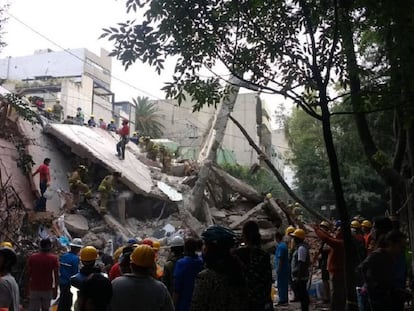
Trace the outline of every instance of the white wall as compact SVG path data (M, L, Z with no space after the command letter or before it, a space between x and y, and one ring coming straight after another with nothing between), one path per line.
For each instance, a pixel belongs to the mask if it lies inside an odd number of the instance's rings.
M0 59L0 78L5 79L17 80L32 79L39 76L65 77L72 76L79 76L82 74L83 70L85 55L85 49L75 49L70 51L71 55L63 51L37 54L19 57L8 57L4 59Z

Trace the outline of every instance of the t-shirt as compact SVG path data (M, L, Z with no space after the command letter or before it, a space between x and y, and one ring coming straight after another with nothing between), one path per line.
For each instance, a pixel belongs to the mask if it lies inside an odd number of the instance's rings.
M124 137L125 136L129 136L130 132L130 130L128 125L124 125L119 131L118 133L119 135Z
M200 257L196 256L194 257L186 256L183 258L178 260L175 266L174 273L174 291L178 293L178 300L176 304L176 311L188 311L190 307L192 295L196 278L199 272L201 272L203 268L203 262Z
M279 262L282 261L281 269L278 274L280 276L288 276L289 272L289 259L288 248L286 243L282 241L278 245L276 249L275 256L275 270L277 271L279 266Z
M75 254L71 252L69 252L61 256L60 261L60 269L59 284L62 285L69 285L70 283L70 279L71 277L79 272L79 257Z
M9 311L18 311L19 309L19 288L14 278L14 277L9 274L8 274L1 277L0 278L0 308L8 308Z
M39 176L40 182L45 181L49 181L50 179L50 175L49 166L45 164L41 164L35 173L35 174L39 173Z
M135 311L139 310L152 311L174 311L174 308L172 300L165 285L159 281L156 280L150 276L138 276L131 274L126 274L119 277L112 281L113 294L111 302L110 310L117 311L121 310L124 311Z
M36 253L30 256L28 260L28 267L30 279L30 289L38 291L47 291L53 289L53 271L59 269L59 262L57 256L50 253L39 252L41 253Z

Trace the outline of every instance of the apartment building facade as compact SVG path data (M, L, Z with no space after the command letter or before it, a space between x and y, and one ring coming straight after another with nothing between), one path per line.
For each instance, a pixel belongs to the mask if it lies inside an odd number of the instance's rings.
M111 90L111 81L112 59L108 56L108 52L101 48L100 56L84 48L59 51L53 51L49 49L37 50L33 55L0 59L0 77L3 81L3 85L9 90L21 93L27 97L32 96L42 97L46 107L51 107L58 99L64 110L64 116L75 116L77 108L81 107L84 112L86 119L93 115L97 118L102 118L108 121L113 118L114 94Z

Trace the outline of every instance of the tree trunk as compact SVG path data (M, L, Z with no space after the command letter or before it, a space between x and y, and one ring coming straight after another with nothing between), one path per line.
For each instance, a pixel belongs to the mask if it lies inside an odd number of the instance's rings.
M356 288L355 277L356 265L357 265L355 256L356 250L352 241L352 237L349 225L350 221L344 196L340 174L338 161L331 130L330 115L326 94L320 92L320 96L322 115L322 124L324 140L329 161L331 178L335 195L337 209L343 224L342 228L343 230L345 254L346 295L347 299L346 307L348 311L358 311L356 295Z
M354 115L360 140L363 146L364 151L371 165L389 186L400 186L403 181L402 176L394 168L385 166L377 160L380 153L374 141L364 113L362 112L363 102L361 94L361 83L359 75L360 71L357 62L353 38L352 24L350 20L349 5L348 1L344 0L341 1L340 18L340 31L342 38L342 43L347 62L347 69L349 77L351 103L355 113Z
M231 77L227 88L228 94L223 100L215 115L210 131L205 140L200 151L198 160L199 164L199 177L195 185L192 190L190 202L190 211L195 217L201 221L204 221L207 214L208 214L202 202L211 164L215 161L217 149L222 144L229 116L233 109L240 88L238 85L240 80L235 77Z
M229 116L230 120L237 126L253 148L264 161L280 183L292 199L297 202L306 210L313 216L318 220L325 220L329 221L328 219L321 215L317 212L309 207L302 199L298 197L285 181L284 179L265 154L256 144L247 132L237 120L231 116Z

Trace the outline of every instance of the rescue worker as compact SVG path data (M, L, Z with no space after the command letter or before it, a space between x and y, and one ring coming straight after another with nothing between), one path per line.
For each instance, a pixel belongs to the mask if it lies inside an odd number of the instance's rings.
M85 179L88 172L87 168L83 165L79 165L75 171L71 174L68 181L69 181L69 189L73 196L73 205L70 209L70 212L74 212L74 210L78 207L80 199L80 194L83 193L86 199L90 197L92 193L89 187L85 182Z
M152 247L155 253L156 263L156 269L155 274L157 279L160 280L162 279L163 273L163 269L159 263L158 261L159 257L159 251L161 247L161 245L159 241L155 240L153 243Z
M77 110L76 118L77 124L82 126L84 125L84 121L85 119L84 114L81 107L78 107Z
M122 124L122 128L117 131L117 135L118 133L120 135L120 139L116 146L117 154L120 160L124 160L125 158L125 148L129 140L130 129L129 128L128 124L128 120L123 120Z
M365 259L366 255L365 241L363 236L360 230L361 229L361 225L359 221L355 220L354 219L351 223L350 228L351 226L351 232L354 239L354 243L356 247L358 254L358 263L360 263Z
M138 305L147 311L173 311L174 308L172 300L165 285L152 277L155 263L155 254L153 249L147 245L138 245L134 250L130 257L132 273L121 276L112 281L113 295L110 310L115 311L119 310L126 311L134 311L139 309Z
M345 310L346 300L345 285L346 287L345 278L345 263L344 259L345 253L343 236L341 227L339 227L335 236L330 235L325 226L314 226L314 229L317 236L330 247L327 260L327 268L330 274L331 285L330 310L333 311L341 311Z
M104 121L103 118L99 118L99 126L100 128L105 130L107 129L107 125Z
M96 127L96 123L93 113L91 116L90 114L90 119L88 121L88 123L87 121L89 127Z
M286 243L288 248L289 262L289 266L290 266L293 253L294 249L294 242L293 237L289 234L291 234L297 229L293 226L291 225L286 228L285 233L284 240ZM293 293L293 298L291 302L296 302L298 301L297 294L295 286L294 282L293 284L291 273L289 273L289 282L291 289Z
M280 306L287 305L289 301L288 298L289 273L290 269L289 260L289 253L287 244L283 240L283 236L280 232L276 232L275 237L276 244L275 259L275 266L277 281L277 286L279 299L277 305Z
M117 172L113 172L112 174L106 176L101 182L98 188L98 190L100 194L100 208L103 213L107 212L107 206L110 195L116 193L115 186L121 176L121 173Z
M52 120L52 108L50 107L48 107L44 113L45 117L50 120Z
M323 300L326 304L330 302L331 289L330 291L330 277L329 272L327 268L329 254L330 250L330 246L328 245L324 242L322 242L318 252L319 258L319 264L318 264L321 271L321 278L323 283L324 293ZM331 225L330 223L326 221L322 221L319 226L328 233L332 232L331 231Z
M296 229L293 233L289 234L293 237L295 247L292 255L291 268L292 280L297 292L297 297L301 305L301 311L309 311L309 297L307 289L307 285L309 278L310 262L310 258L309 245L305 241L306 235L304 229Z
M110 131L115 132L116 130L115 120L114 122L113 118L107 126L107 130Z
M79 272L70 278L70 284L74 287L79 290L86 279L92 274L96 273L101 274L101 269L96 265L96 261L98 258L98 251L95 247L91 246L86 246L80 250L80 259L82 266ZM75 310L78 310L78 300L75 303Z
M162 165L162 172L167 174L170 173L171 169L171 165L172 157L170 152L165 146L161 146L160 145L159 150L160 161Z
M365 248L367 249L369 243L371 232L372 227L372 223L368 220L363 220L363 221L361 224L362 231L364 239Z
M180 236L176 236L171 240L170 247L170 253L164 266L164 270L163 274L162 281L165 284L171 295L173 294L174 276L174 269L177 261L183 257L184 247L184 239Z
M131 138L130 137L130 141L136 144L137 145L139 144L139 140L140 136L139 137L138 132L134 131Z
M81 238L74 238L70 245L70 251L60 257L60 264L59 285L60 293L58 307L58 311L70 311L72 307L72 294L70 290L71 285L70 280L72 276L76 275L79 271L79 259L78 255L80 251L83 246Z
M57 99L54 105L53 106L52 110L53 116L54 119L59 122L63 119L64 115L63 106L61 105L59 100Z

